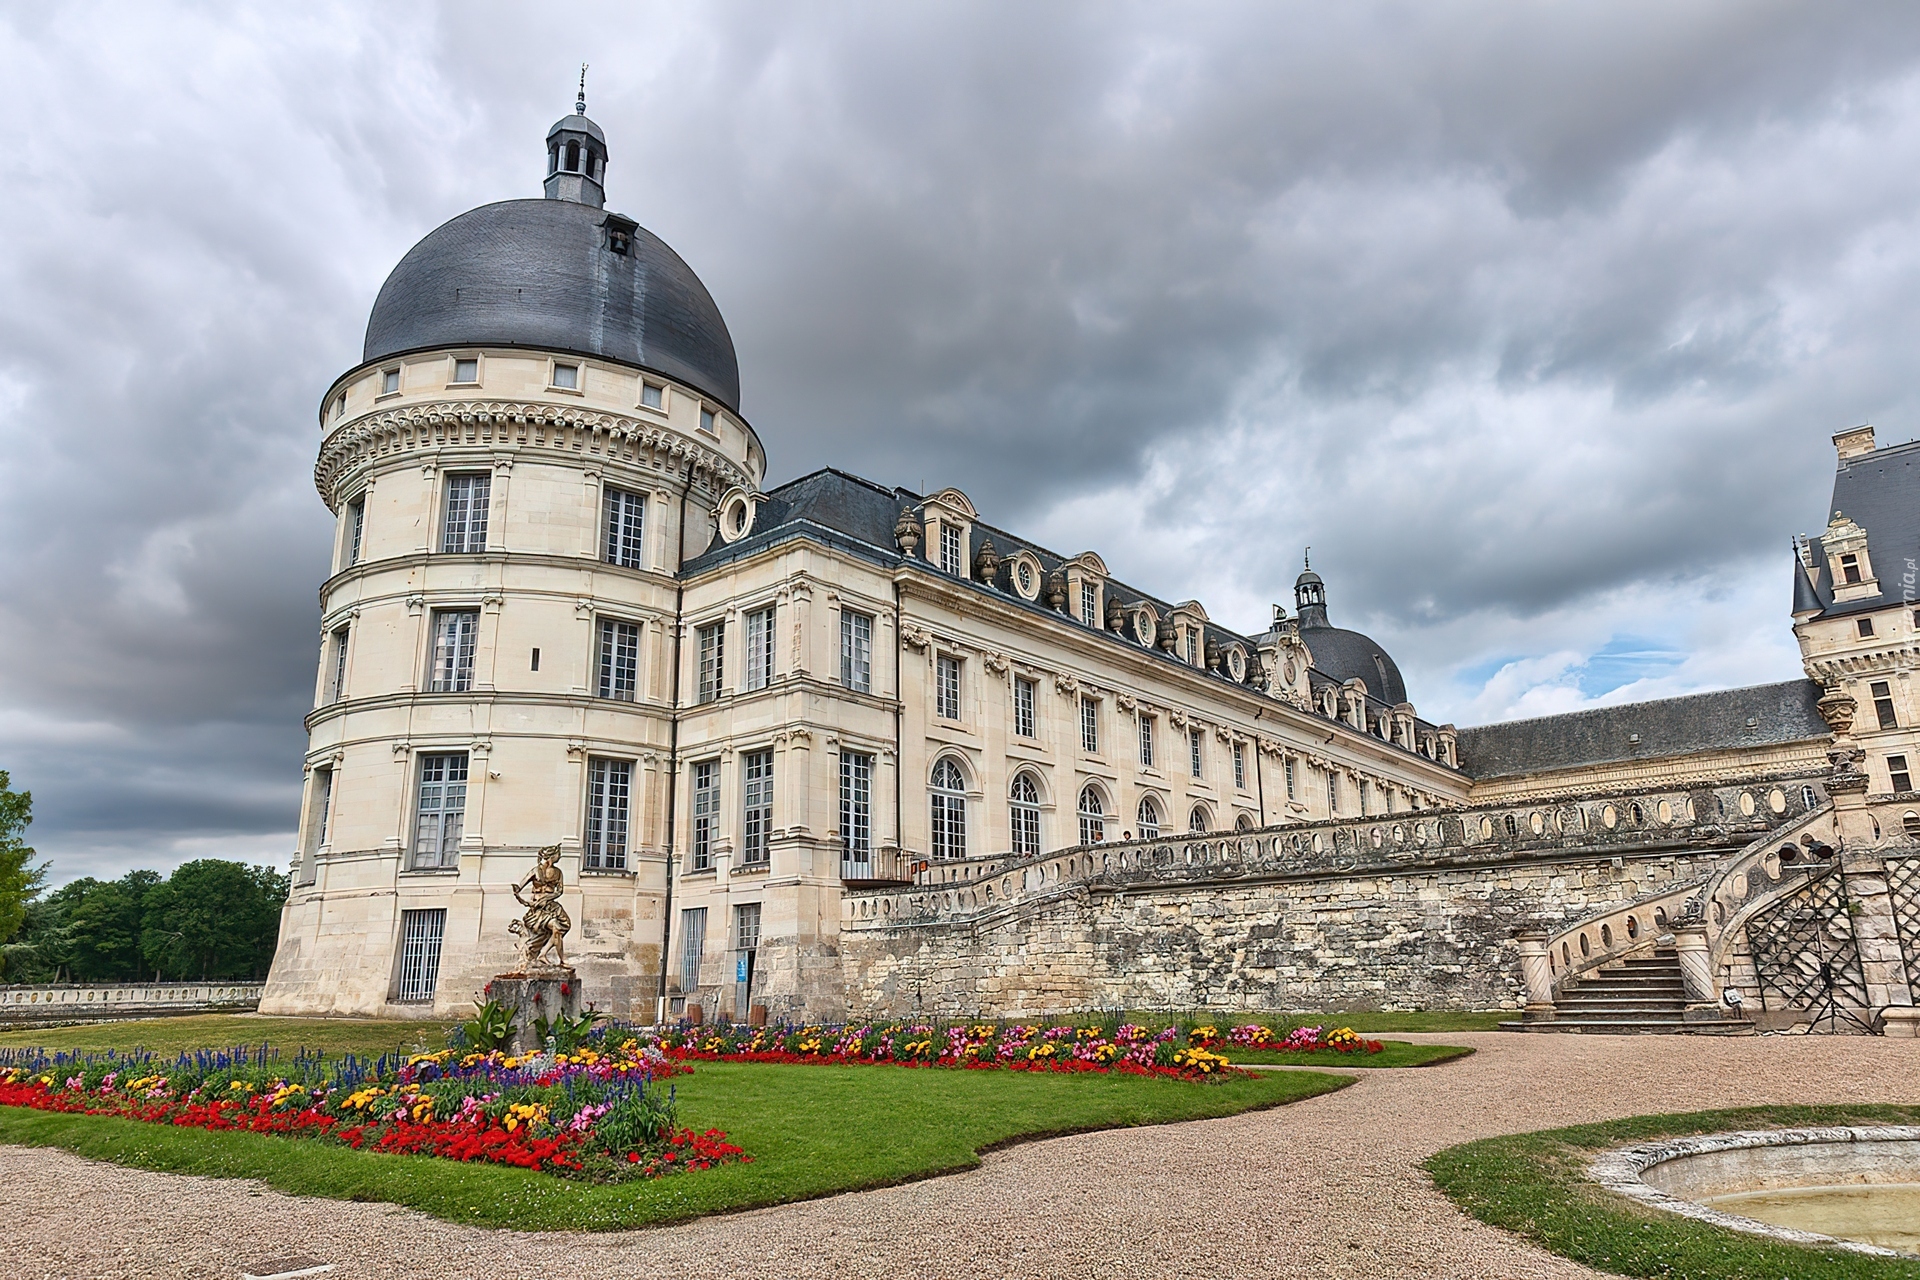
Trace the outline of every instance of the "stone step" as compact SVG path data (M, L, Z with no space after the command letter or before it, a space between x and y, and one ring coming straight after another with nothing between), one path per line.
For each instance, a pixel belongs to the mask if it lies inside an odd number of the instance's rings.
M1687 1002L1683 999L1661 1001L1638 997L1622 997L1574 999L1564 997L1556 1003L1556 1008L1563 1013L1596 1013L1650 1009L1662 1012L1683 1011Z
M1623 983L1583 983L1565 990L1559 998L1564 999L1592 996L1605 998L1641 995L1663 998L1684 998L1685 987L1683 982L1653 984Z
M1510 1021L1499 1023L1499 1029L1534 1033L1585 1034L1611 1035L1680 1034L1731 1036L1756 1034L1753 1025L1745 1021L1720 1020L1711 1022L1616 1020L1610 1021L1557 1019L1549 1022L1530 1022Z

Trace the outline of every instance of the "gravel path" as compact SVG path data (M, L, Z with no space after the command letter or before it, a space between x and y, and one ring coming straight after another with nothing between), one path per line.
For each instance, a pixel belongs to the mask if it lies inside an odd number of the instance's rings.
M1595 1275L1458 1214L1416 1167L1432 1151L1471 1138L1651 1112L1781 1102L1920 1101L1920 1043L1855 1038L1709 1038L1540 1036L1492 1033L1408 1037L1477 1045L1477 1056L1434 1068L1369 1072L1357 1087L1276 1110L1221 1120L1049 1140L992 1154L977 1172L628 1235L537 1235L462 1228L390 1206L292 1198L253 1183L138 1172L53 1151L0 1147L0 1258L9 1277L234 1277L246 1263L296 1253L335 1263L336 1277L577 1277L583 1268L599 1274L782 1277L1162 1276L1177 1273L1233 1276L1560 1278Z

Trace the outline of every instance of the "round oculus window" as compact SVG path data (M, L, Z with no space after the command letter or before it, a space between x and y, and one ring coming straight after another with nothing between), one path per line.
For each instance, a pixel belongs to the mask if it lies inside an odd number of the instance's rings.
M1247 673L1247 659L1244 650L1236 645L1229 648L1226 657L1226 663L1229 673L1235 681L1244 681Z

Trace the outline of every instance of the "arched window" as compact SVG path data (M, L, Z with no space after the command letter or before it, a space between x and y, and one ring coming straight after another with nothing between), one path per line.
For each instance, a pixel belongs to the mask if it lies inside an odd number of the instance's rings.
M1039 796L1038 785L1031 774L1023 772L1014 777L1010 792L1012 851L1016 856L1038 856L1041 851Z
M576 141L568 141L566 148L565 168L569 172L578 172L580 165L580 144Z
M931 778L930 808L931 856L935 859L955 859L964 857L966 852L966 806L964 778L958 765L950 758L944 758L935 765Z
M1192 833L1204 833L1210 830L1210 819L1205 807L1196 805L1191 811L1189 829Z
M1090 785L1080 792L1078 809L1080 844L1087 845L1103 841L1105 833L1105 818L1103 801L1096 788Z
M1235 828L1236 832L1249 832L1255 829L1254 818L1249 814L1241 813L1236 820Z
M1137 821L1140 839L1154 839L1159 837L1162 820L1160 810L1155 798L1149 795L1142 798L1137 809Z

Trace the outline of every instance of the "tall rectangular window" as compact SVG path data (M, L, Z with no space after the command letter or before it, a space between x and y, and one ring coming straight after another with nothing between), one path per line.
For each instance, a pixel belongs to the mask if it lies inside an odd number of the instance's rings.
M1199 628L1188 628L1185 633L1185 654L1187 662L1191 665L1199 665Z
M330 768L316 771L314 777L314 803L317 815L313 824L314 836L313 845L315 849L328 844L330 835L330 820L334 787L334 771Z
M1359 816L1364 817L1368 815L1370 796L1370 787L1367 779L1361 778L1358 783L1358 798Z
M1244 744L1237 741L1232 744L1234 783L1237 790L1246 790L1245 750Z
M587 869L620 870L626 869L632 770L632 761L592 758L589 769L588 804L582 865Z
M350 634L349 627L339 627L332 632L331 640L333 661L329 681L328 702L338 702L344 697Z
M1296 798L1296 765L1295 758L1290 755L1285 757L1284 768L1286 790L1288 799L1292 800Z
M1840 557L1843 580L1845 584L1853 584L1860 583L1863 579L1857 555L1853 554L1845 554Z
M1081 619L1087 626L1097 626L1097 588L1093 582L1083 579L1080 583L1080 607Z
M429 687L431 692L464 692L472 689L479 612L468 610L437 611L433 616L433 655Z
M680 982L682 992L692 992L698 987L705 942L707 908L700 907L682 910Z
M1037 737L1035 707L1037 686L1035 681L1017 676L1014 682L1014 732L1016 736L1031 739Z
M698 629L696 633L697 645L697 702L704 703L713 701L721 696L723 687L724 643L724 622L716 622Z
M1041 814L1038 805L1038 791L1028 775L1022 774L1015 781L1010 812L1012 851L1016 856L1038 856L1041 851Z
M645 499L642 495L610 486L606 491L605 548L605 561L618 566L638 569L643 567Z
M401 936L401 958L397 1000L404 1003L430 1003L435 997L446 915L446 909L403 910Z
M464 810L468 778L468 757L463 753L421 756L413 864L416 869L437 869L457 866L459 848L464 826Z
M735 908L735 945L740 950L750 950L758 947L761 937L762 905L758 903L739 904Z
M950 575L962 577L966 576L963 556L961 531L958 526L943 520L940 524L940 561L942 570Z
M746 690L764 689L772 682L774 667L775 607L768 607L745 614L745 668L741 687Z
M872 616L844 609L841 614L840 640L841 684L851 691L866 693L871 692L872 636L873 621Z
M1080 730L1083 751L1089 754L1097 754L1099 749L1098 718L1098 703L1094 698L1083 695L1080 700Z
M444 553L477 553L485 550L490 502L490 472L449 474L446 478L442 549Z
M365 496L350 502L348 512L349 530L347 566L357 565L361 559L365 519Z
M742 789L743 819L741 848L743 862L747 864L765 864L769 859L769 842L772 825L773 753L769 750L746 753L743 758L743 785Z
M600 622L600 638L597 692L599 697L630 701L636 700L637 665L640 630L638 624L603 618Z
M1142 713L1139 717L1139 761L1141 768L1154 768L1155 756L1155 743L1156 721L1155 717Z
M711 870L713 864L713 849L719 812L718 761L705 761L694 764L692 771L691 869L695 871Z
M961 666L959 658L943 654L936 657L936 716L943 719L960 720L960 694Z
M1195 778L1203 778L1203 760L1204 738L1203 731L1198 728L1189 729L1190 766L1191 776Z
M1913 790L1907 759L1904 755L1890 755L1888 761L1892 791L1899 793L1909 792Z
M1897 727L1897 719L1891 695L1889 682L1873 682L1870 687L1878 729L1889 729Z
M1330 817L1338 816L1339 797L1338 774L1330 768L1327 772L1327 799Z
M872 786L873 756L847 752L840 755L840 828L845 847L843 857L846 862L864 864L870 862L872 845Z

